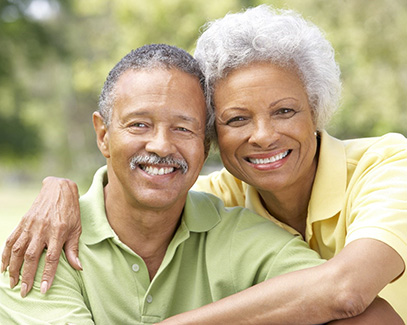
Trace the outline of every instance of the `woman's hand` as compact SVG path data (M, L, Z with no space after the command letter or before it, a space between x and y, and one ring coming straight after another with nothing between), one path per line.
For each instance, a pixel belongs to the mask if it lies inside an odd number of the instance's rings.
M21 284L21 296L25 297L32 288L37 267L44 248L47 248L46 261L41 284L41 292L45 293L50 287L54 278L63 246L68 260L71 266L78 270L82 269L78 256L78 243L81 232L80 214L78 189L75 183L67 179L48 177L44 179L42 188L30 209L24 216L14 231L8 238L2 255L1 272L5 271L9 266L10 282L11 289L18 283L20 270L24 261Z

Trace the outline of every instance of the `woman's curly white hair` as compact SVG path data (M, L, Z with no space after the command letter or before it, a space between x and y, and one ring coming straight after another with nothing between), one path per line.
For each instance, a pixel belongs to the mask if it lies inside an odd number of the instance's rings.
M228 14L224 18L207 23L204 27L204 31L198 40L194 56L198 61L205 76L207 91L207 101L211 109L212 118L210 123L214 123L214 116L212 98L216 81L225 77L230 71L254 62L269 62L288 69L293 69L297 72L303 83L307 93L309 103L313 111L317 130L324 129L339 105L341 89L340 70L335 60L333 47L319 28L294 11L275 9L263 4L240 13Z

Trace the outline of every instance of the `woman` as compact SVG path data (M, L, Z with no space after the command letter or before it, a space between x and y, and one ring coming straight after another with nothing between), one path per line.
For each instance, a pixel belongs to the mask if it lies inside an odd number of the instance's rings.
M348 309L356 314L365 309L381 290L386 287L381 294L407 322L407 280L404 271L407 254L407 141L402 135L391 134L378 138L341 141L329 136L324 128L338 105L340 94L339 70L335 62L333 49L318 28L289 11L275 11L265 6L260 6L242 13L230 15L209 25L198 41L195 55L205 73L208 90L208 103L213 109L213 121L216 126L216 137L225 169L199 179L194 189L210 192L221 197L228 206L246 206L290 231L303 236L313 249L329 260L325 271L317 274L311 272L302 278L300 283L294 278L287 288L287 293L300 286L307 292L316 292L319 288L337 293L337 300L353 305ZM49 260L43 279L51 284L60 248L66 239L65 249L73 267L81 268L76 259L76 241L80 232L76 186L67 180L47 179L30 213L26 215L15 232L10 237L2 259L4 269L11 261L10 274L17 275L27 247L28 258L22 280L31 283L38 256L44 246L48 246ZM177 320L219 322L258 315L258 323L267 321L267 282L242 292L242 300L238 294L184 315L175 316ZM300 295L291 295L292 305L302 306L305 298ZM38 213L45 206L46 215L63 217L62 223ZM323 314L325 301L314 312ZM47 235L43 234L49 227L58 229ZM263 303L247 303L259 300ZM287 306L287 312L293 311Z

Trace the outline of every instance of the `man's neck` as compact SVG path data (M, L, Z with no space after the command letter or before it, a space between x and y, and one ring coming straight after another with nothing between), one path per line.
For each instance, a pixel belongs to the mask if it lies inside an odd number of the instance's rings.
M105 206L107 218L112 228L118 236L121 241L129 247L143 259L149 271L150 279L154 277L159 268L164 257L168 246L172 239L179 223L183 207L185 203L163 210L155 210L131 206L126 200L118 198L114 190L110 190L108 184L105 188Z

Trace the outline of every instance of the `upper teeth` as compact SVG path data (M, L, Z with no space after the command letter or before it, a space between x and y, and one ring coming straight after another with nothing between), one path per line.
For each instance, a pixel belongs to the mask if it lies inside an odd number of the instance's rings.
M142 169L147 173L151 175L163 175L168 174L173 172L175 168L173 167L164 167L160 168L149 166L142 166Z
M250 158L248 159L251 163L256 164L265 164L274 162L279 160L282 159L288 155L289 151L287 151L282 153L281 153L272 157L264 159L258 159Z

